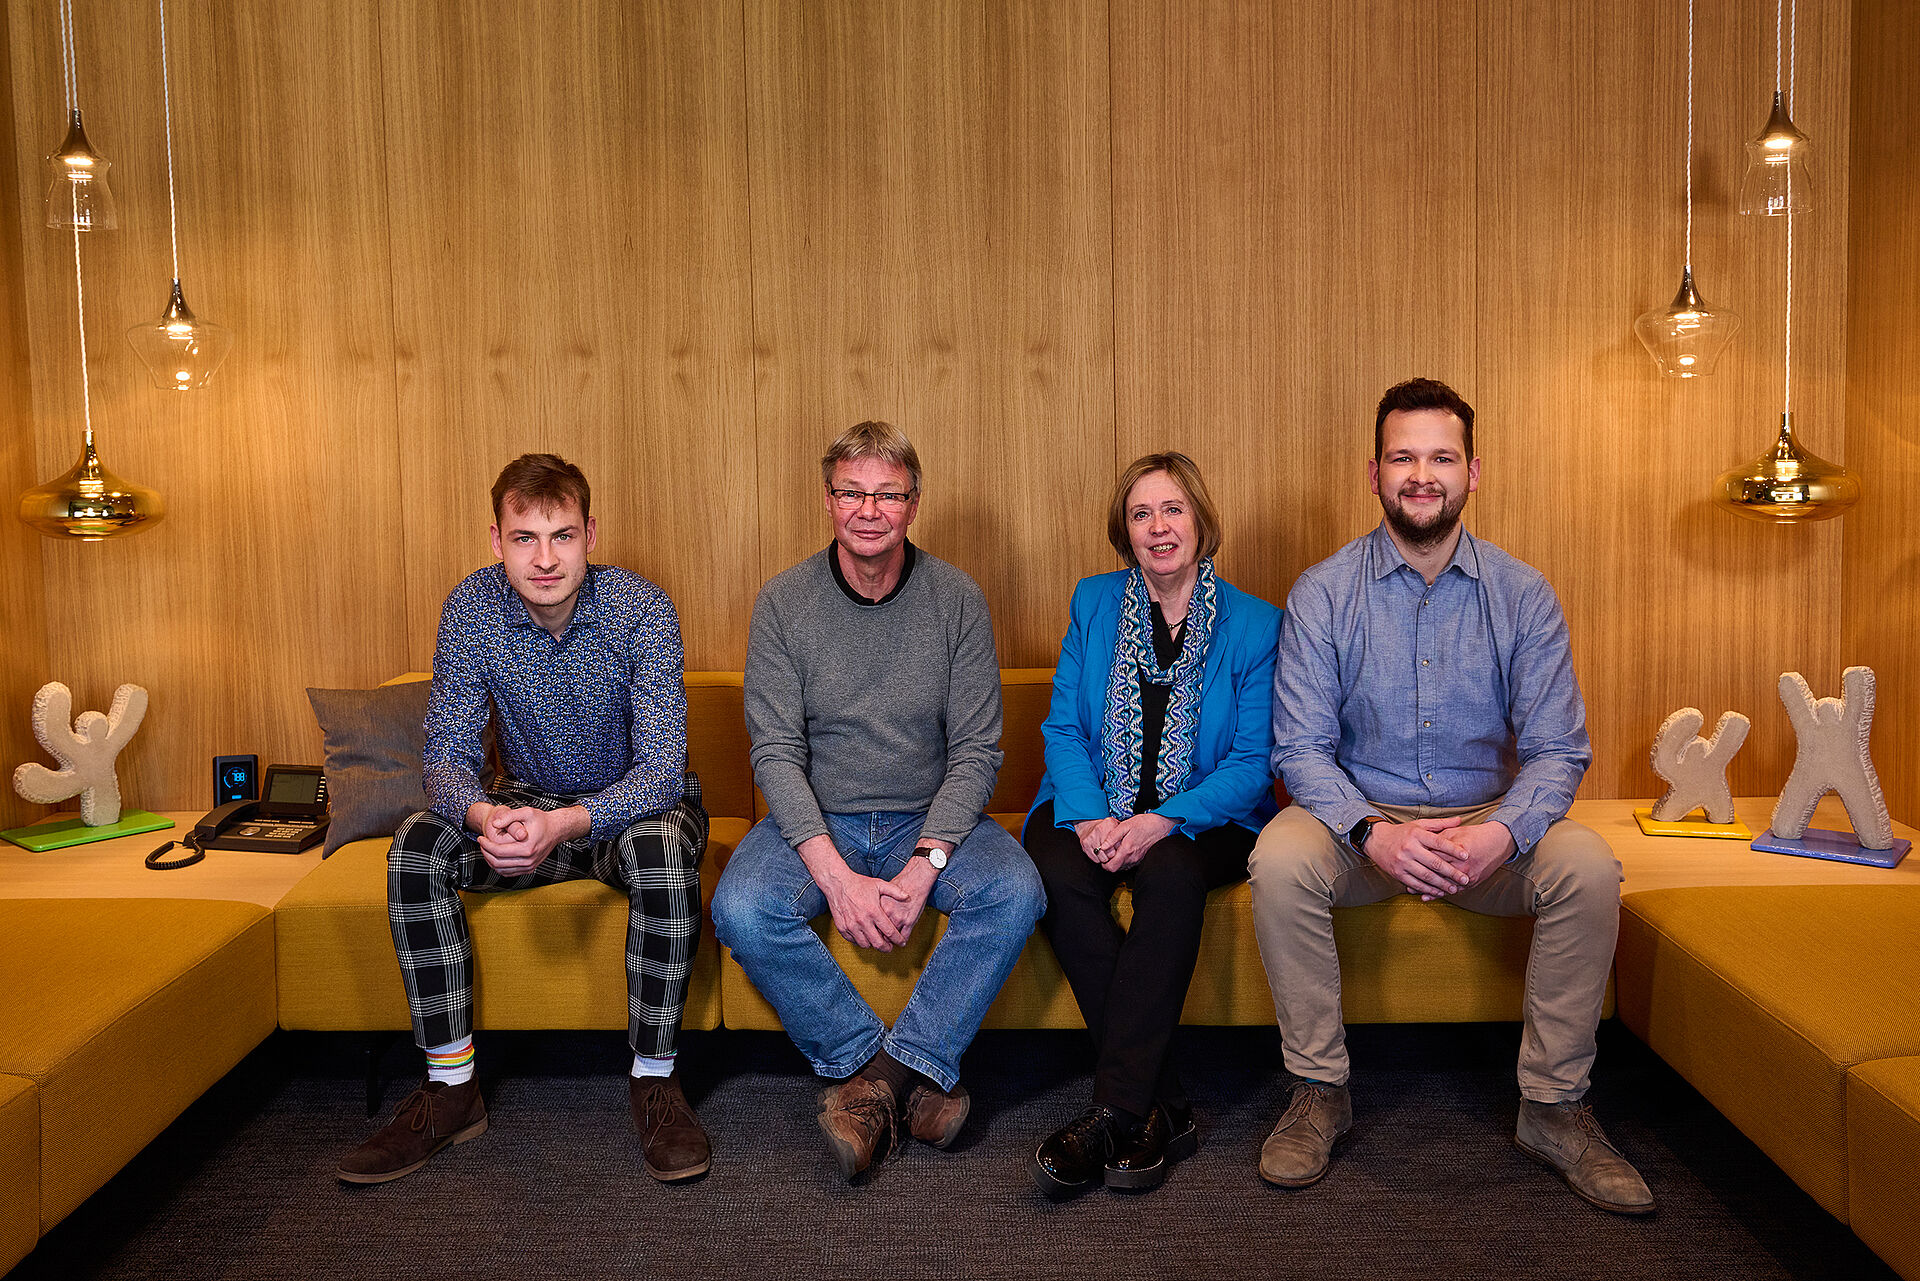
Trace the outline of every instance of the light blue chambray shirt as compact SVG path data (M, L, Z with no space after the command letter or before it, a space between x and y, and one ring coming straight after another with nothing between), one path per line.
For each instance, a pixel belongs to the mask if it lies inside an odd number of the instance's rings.
M1461 807L1504 799L1490 817L1508 826L1519 850L1531 849L1552 823L1564 817L1591 759L1583 702L1572 667L1566 623L1556 595L1538 571L1463 530L1455 553L1431 586L1403 558L1383 524L1303 573L1290 593L1281 629L1275 679L1273 764L1295 801L1340 834L1383 805Z

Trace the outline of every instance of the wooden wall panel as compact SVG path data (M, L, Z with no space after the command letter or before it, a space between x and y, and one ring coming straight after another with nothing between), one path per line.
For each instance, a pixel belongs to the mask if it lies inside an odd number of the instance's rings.
M1683 705L1748 713L1755 729L1732 771L1735 794L1768 793L1786 779L1794 743L1774 688L1781 670L1800 669L1818 688L1838 687L1839 532L1835 526L1763 527L1712 508L1709 487L1720 472L1761 452L1779 425L1783 221L1738 215L1743 139L1759 129L1772 81L1772 28L1744 6L1699 6L1695 262L1708 301L1741 314L1745 324L1712 378L1663 380L1630 331L1634 315L1670 300L1681 268L1681 150L1684 137L1684 6L1483 4L1478 43L1479 363L1475 400L1484 468L1475 528L1545 573L1566 607L1596 755L1583 795L1648 795L1658 787L1646 757L1663 716ZM1830 456L1842 453L1847 24L1844 3L1801 3L1797 121L1818 140L1821 208L1796 224L1795 403L1810 446Z
M1877 677L1877 705L1872 744L1876 767L1894 817L1910 824L1920 812L1920 627L1916 627L1916 607L1920 602L1920 514L1912 498L1920 489L1920 308L1920 223L1913 217L1913 193L1920 184L1920 70L1913 53L1920 48L1920 14L1909 4L1856 0L1850 179L1847 466L1862 478L1865 497L1844 520L1845 590L1841 661L1873 666Z
M1073 581L1112 564L1100 527L1082 508L1110 482L1113 455L1105 8L1094 2L1011 5L952 0L916 5L748 0L748 35L761 567L770 575L825 545L830 536L816 462L833 435L863 418L893 421L915 441L926 475L915 541L972 574L988 595L1004 665L1050 665L1056 655Z
M488 561L489 488L502 465L523 452L554 451L582 465L593 485L601 542L595 559L624 565L659 582L678 603L691 668L737 668L744 663L744 621L759 583L751 502L754 482L741 13L736 5L667 0L553 11L535 25L520 4L387 6L383 15L389 163L407 561L405 604L412 666L430 664L440 604L459 578Z
M1114 15L1115 280L1119 466L1146 452L1178 447L1196 458L1227 526L1218 568L1236 585L1281 604L1297 574L1378 522L1379 511L1365 481L1374 405L1387 385L1415 374L1446 379L1472 392L1475 210L1471 28L1457 20L1458 5L1362 0L1273 4L1116 0ZM1105 493L1083 499L1089 520Z
M13 767L28 759L44 760L32 735L28 710L34 691L47 680L46 614L39 535L13 518L11 508L19 492L41 482L32 434L31 372L28 353L20 196L14 185L0 182L0 411L11 428L0 432L0 512L0 596L0 740L0 826L16 826L45 811L22 800L9 784ZM0 60L0 175L14 170L19 150L14 122L11 59ZM8 47L9 18L0 6L0 48Z
M207 389L183 395L153 389L121 331L165 306L169 265L156 5L144 0L104 0L75 7L77 49L90 136L114 166L122 229L84 238L93 413L103 461L127 477L158 489L169 503L168 519L150 532L97 544L44 544L50 673L73 686L79 707L105 708L119 682L145 684L153 696L146 725L120 760L127 802L157 808L211 804L211 755L255 751L266 761L317 761L320 743L304 687L370 684L401 664L399 489L396 476L377 38L372 0L298 6L182 0L169 5L183 262L189 299L203 315L236 330L236 349ZM10 5L19 192L32 357L38 471L44 478L72 465L81 422L71 240L41 227L41 156L63 134L56 7L16 0Z

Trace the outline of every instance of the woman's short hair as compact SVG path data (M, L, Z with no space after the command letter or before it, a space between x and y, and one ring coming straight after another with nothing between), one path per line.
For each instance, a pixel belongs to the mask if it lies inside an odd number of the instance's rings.
M590 486L580 467L550 453L523 455L509 463L500 473L492 489L493 514L496 526L502 521L504 500L511 494L518 509L534 509L546 513L566 506L569 502L577 503L583 522L590 514Z
M872 458L903 468L909 474L911 491L917 493L921 484L920 462L913 444L897 427L882 421L866 421L849 428L832 442L821 460L823 484L831 488L835 467L843 462Z
M1165 472L1187 497L1194 521L1201 559L1215 556L1221 544L1221 525L1215 505L1197 466L1187 455L1176 451L1150 454L1135 460L1123 471L1116 484L1109 503L1107 532L1111 545L1129 567L1139 567L1128 532L1127 505L1132 488L1143 478L1156 472Z

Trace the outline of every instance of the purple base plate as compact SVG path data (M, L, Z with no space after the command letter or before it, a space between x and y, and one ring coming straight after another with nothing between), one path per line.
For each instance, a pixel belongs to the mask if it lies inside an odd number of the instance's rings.
M1886 868L1893 868L1904 858L1912 844L1905 838L1895 838L1892 847L1886 850L1870 850L1861 846L1853 834L1833 830L1808 828L1800 840L1791 840L1776 836L1769 827L1753 840L1750 847L1757 851L1823 859Z

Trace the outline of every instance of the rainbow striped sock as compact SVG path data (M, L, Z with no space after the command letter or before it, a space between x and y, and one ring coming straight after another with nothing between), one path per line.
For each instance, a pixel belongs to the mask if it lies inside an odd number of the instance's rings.
M473 1078L475 1058L472 1037L470 1035L457 1041L426 1049L427 1072L430 1081L453 1085L465 1083Z

